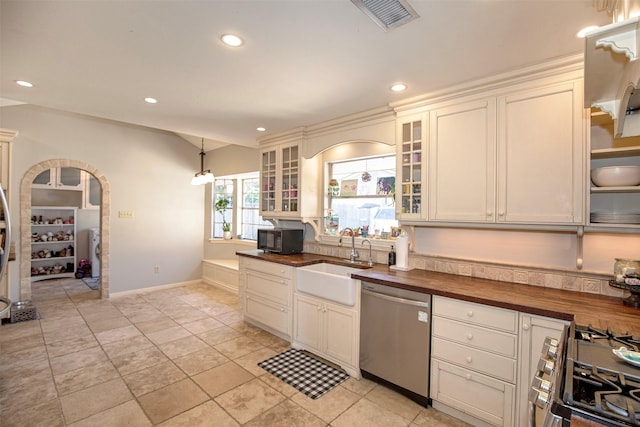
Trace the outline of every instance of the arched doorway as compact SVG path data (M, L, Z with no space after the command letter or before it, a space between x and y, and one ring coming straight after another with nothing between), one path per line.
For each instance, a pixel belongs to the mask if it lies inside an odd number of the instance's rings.
M101 172L90 164L74 160L60 159L54 159L39 163L31 167L23 176L20 187L20 300L31 300L31 211L32 203L31 188L34 178L47 169L62 167L69 167L83 170L93 175L99 182L101 189L100 229L101 239L100 286L100 298L109 298L109 265L110 243L109 231L110 215L110 192L109 183Z

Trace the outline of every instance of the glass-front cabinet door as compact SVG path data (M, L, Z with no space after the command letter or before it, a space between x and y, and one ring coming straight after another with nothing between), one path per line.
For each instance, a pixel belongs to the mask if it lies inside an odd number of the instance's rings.
M260 209L263 212L274 212L276 209L276 176L277 170L276 155L277 151L274 149L266 151L261 152L260 177L261 186Z
M48 188L78 190L83 190L82 170L73 167L49 168L42 172L35 177L32 186L34 188Z
M400 142L397 155L398 162L397 169L400 179L400 188L395 188L399 193L395 199L399 205L397 212L399 218L412 219L421 219L425 200L423 192L426 188L423 180L426 162L425 138L427 117L424 113L417 115L400 119L398 132Z
M282 212L297 212L299 204L298 203L299 198L298 194L299 174L299 166L298 145L286 147L281 148L282 160L281 178L282 176L281 200L280 204Z

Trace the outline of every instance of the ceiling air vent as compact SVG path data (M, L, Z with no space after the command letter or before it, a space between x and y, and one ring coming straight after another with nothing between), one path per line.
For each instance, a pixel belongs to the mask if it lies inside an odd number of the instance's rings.
M407 23L419 17L419 16L406 0L351 0L354 4L366 14L378 25L386 31Z

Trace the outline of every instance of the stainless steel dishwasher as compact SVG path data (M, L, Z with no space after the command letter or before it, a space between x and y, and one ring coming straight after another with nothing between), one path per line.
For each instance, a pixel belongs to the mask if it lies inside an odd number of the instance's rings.
M360 341L360 369L363 377L388 385L424 406L430 405L429 393L430 338L431 295L403 289L362 281L361 302Z

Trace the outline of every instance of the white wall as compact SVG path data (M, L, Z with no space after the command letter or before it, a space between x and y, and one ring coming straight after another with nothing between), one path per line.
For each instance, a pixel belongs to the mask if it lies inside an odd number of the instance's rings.
M200 263L203 252L202 234L204 217L204 186L191 186L190 179L200 166L197 148L172 133L26 105L0 108L0 127L19 130L19 134L13 144L10 198L15 240L19 239L19 188L22 177L31 166L47 159L73 159L91 164L103 173L110 184L111 194L111 223L110 292L114 293L159 285L200 279L201 275ZM11 265L10 298L17 298L18 276L18 260ZM118 219L119 210L130 210L134 212L134 219ZM154 266L159 266L159 274L154 273Z

